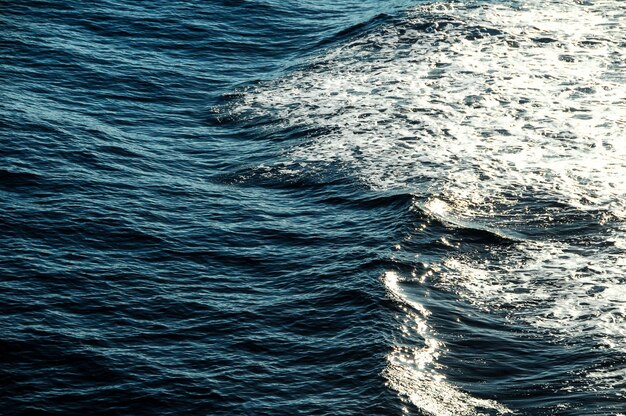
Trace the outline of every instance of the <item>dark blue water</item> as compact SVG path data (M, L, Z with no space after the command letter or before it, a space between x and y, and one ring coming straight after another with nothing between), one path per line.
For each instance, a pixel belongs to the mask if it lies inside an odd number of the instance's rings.
M625 46L626 12L621 1L575 2L426 3L417 1L215 1L204 2L32 1L4 2L0 13L0 414L241 415L492 415L617 415L626 412L626 245Z

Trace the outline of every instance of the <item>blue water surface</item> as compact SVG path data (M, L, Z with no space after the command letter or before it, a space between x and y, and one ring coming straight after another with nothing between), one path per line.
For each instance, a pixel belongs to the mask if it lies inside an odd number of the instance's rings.
M421 336L403 337L401 327L406 312L381 280L386 273L417 276L450 250L440 239L446 235L480 256L504 256L513 240L487 231L453 227L416 207L416 193L401 189L380 190L367 186L350 167L336 162L286 165L284 151L327 133L324 126L295 124L286 129L276 117L233 112L259 84L284 78L294 71L305 71L315 58L372 33L400 24L417 1L210 1L41 1L5 2L0 8L0 397L0 413L6 415L69 414L172 415L297 415L502 414L505 410L477 406L431 411L389 383L390 351L423 345ZM521 414L614 414L624 409L619 384L602 386L597 393L566 392L561 384L580 368L622 368L625 356L577 344L571 349L553 340L508 327L504 315L481 314L453 293L427 284L406 289L435 316L431 323L450 352L440 359L443 377L473 398L496 401ZM395 245L408 240L401 254Z

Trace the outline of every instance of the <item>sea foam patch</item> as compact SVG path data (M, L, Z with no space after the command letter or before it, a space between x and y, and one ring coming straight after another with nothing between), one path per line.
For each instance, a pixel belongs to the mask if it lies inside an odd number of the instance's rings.
M417 7L402 18L363 33L315 58L308 67L295 70L285 78L265 82L246 94L232 111L273 118L271 129L313 126L321 131L285 150L286 163L338 163L375 190L399 189L415 194L418 208L453 225L471 224L523 236L515 245L489 257L496 260L453 252L443 258L437 284L488 310L507 314L508 319L563 338L588 337L599 347L626 354L625 234L626 200L626 10L620 1L528 1L524 2L482 3L437 3ZM446 414L441 408L430 413Z
M418 8L406 18L359 37L323 55L309 67L293 72L289 77L265 83L248 95L239 109L272 116L286 126L323 126L327 133L286 152L291 160L321 161L336 160L352 167L363 181L376 188L407 188L418 191L428 184L445 190L453 199L465 202L458 215L484 215L485 206L513 207L526 195L556 199L583 209L606 209L623 218L626 186L621 177L624 171L626 150L622 143L626 117L623 46L623 17L610 15L611 3L584 5L574 2L528 2L523 8L503 5L477 5L470 7L440 4Z

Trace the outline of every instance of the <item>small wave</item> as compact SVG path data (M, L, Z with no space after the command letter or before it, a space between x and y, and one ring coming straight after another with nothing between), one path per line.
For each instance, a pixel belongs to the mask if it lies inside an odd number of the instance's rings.
M11 190L15 188L30 187L36 186L40 184L42 179L36 174L28 172L18 172L4 169L0 169L0 187Z
M375 16L368 21L355 24L318 43L317 47L326 47L326 46L343 42L353 37L360 36L372 31L391 20L391 16L387 14L382 13Z
M472 416L486 414L512 414L511 410L496 401L476 397L459 389L445 379L441 372L441 365L436 361L443 352L444 346L428 323L429 310L406 294L402 288L400 276L394 272L388 272L383 275L382 280L391 299L396 302L403 313L400 323L402 335L402 340L387 357L388 364L383 373L390 387L397 391L411 403L427 414L442 416L451 416L455 415Z

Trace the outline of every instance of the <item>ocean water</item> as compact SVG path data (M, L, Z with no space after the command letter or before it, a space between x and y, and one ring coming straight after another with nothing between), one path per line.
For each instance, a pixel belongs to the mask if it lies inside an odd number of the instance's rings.
M622 0L379 1L255 0L90 2L41 0L4 2L0 9L0 415L624 415L626 410L626 6Z

